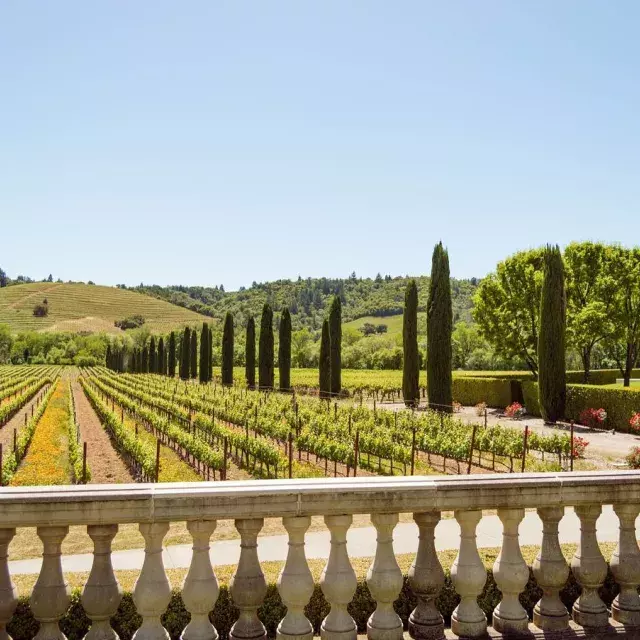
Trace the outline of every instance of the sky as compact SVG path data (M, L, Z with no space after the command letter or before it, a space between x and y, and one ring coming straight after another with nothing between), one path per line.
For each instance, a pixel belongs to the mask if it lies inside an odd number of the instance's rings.
M430 271L432 245L441 240L448 247L452 276L482 277L507 255L528 247L587 239L634 244L640 237L640 4L634 0L441 0L316 0L201 0L91 0L5 0L0 3L0 265L8 274L92 281L102 284L223 284L228 290L278 278L424 274Z

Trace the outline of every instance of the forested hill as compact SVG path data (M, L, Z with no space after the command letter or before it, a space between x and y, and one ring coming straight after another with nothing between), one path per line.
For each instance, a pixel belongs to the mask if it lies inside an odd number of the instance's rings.
M250 315L259 318L264 301L270 302L275 311L287 305L292 312L294 329L304 327L319 329L333 294L340 294L343 305L343 322L366 316L383 317L402 313L405 287L409 278L389 276L363 279L352 276L346 279L308 278L294 281L282 280L265 283L255 283L249 288L243 288L234 292L225 292L222 287L212 287L140 285L135 290L209 316L222 318L228 310L234 314L236 321L244 325ZM469 320L473 294L479 281L474 278L468 280L451 279L454 321ZM419 311L426 311L429 277L416 277L419 291Z

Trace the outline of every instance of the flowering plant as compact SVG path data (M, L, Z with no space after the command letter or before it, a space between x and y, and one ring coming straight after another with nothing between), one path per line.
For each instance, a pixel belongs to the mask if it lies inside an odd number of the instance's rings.
M590 444L587 440L583 438L578 436L574 436L573 443L573 458L583 458L586 448Z
M633 414L629 422L630 425L632 429L636 431L640 431L640 412L636 412L638 413Z
M597 409L593 408L589 408L584 410L580 413L579 420L580 423L591 428L602 427L606 421L607 417L606 411L602 408Z
M475 405L476 416L483 416L487 407L487 406L486 402L481 402Z
M519 419L525 415L526 411L525 407L521 405L521 404L517 402L513 402L513 403L506 407L505 412L508 417L515 419Z
M626 457L626 461L630 468L635 469L640 468L640 447L633 447L629 453ZM635 415L640 415L639 413Z
M459 402L455 401L454 400L452 405L454 414L462 411L463 405Z

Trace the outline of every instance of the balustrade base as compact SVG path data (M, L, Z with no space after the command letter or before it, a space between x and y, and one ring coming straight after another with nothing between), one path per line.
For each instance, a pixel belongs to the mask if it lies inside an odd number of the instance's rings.
M415 623L410 618L408 623L409 629L409 636L414 640L444 640L445 636L444 631L444 624L438 623L430 625Z

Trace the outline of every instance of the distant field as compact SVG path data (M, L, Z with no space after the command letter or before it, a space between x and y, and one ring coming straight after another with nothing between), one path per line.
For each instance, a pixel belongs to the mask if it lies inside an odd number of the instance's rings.
M349 322L344 323L342 327L349 328L354 328L358 330L362 328L365 323L373 324L374 326L383 325L387 325L387 335L402 334L402 314L383 317L371 316L365 316ZM426 314L422 312L418 314L418 331L420 335L426 334Z
M146 325L154 332L163 332L191 323L200 323L211 319L181 307L132 291L96 285L51 283L46 282L11 286L0 289L0 323L6 323L16 332L28 330L45 331L77 331L117 333L121 331L114 326L114 321L136 314L142 315L146 320ZM42 302L45 297L48 301L49 313L47 317L40 318L33 315L34 304Z

